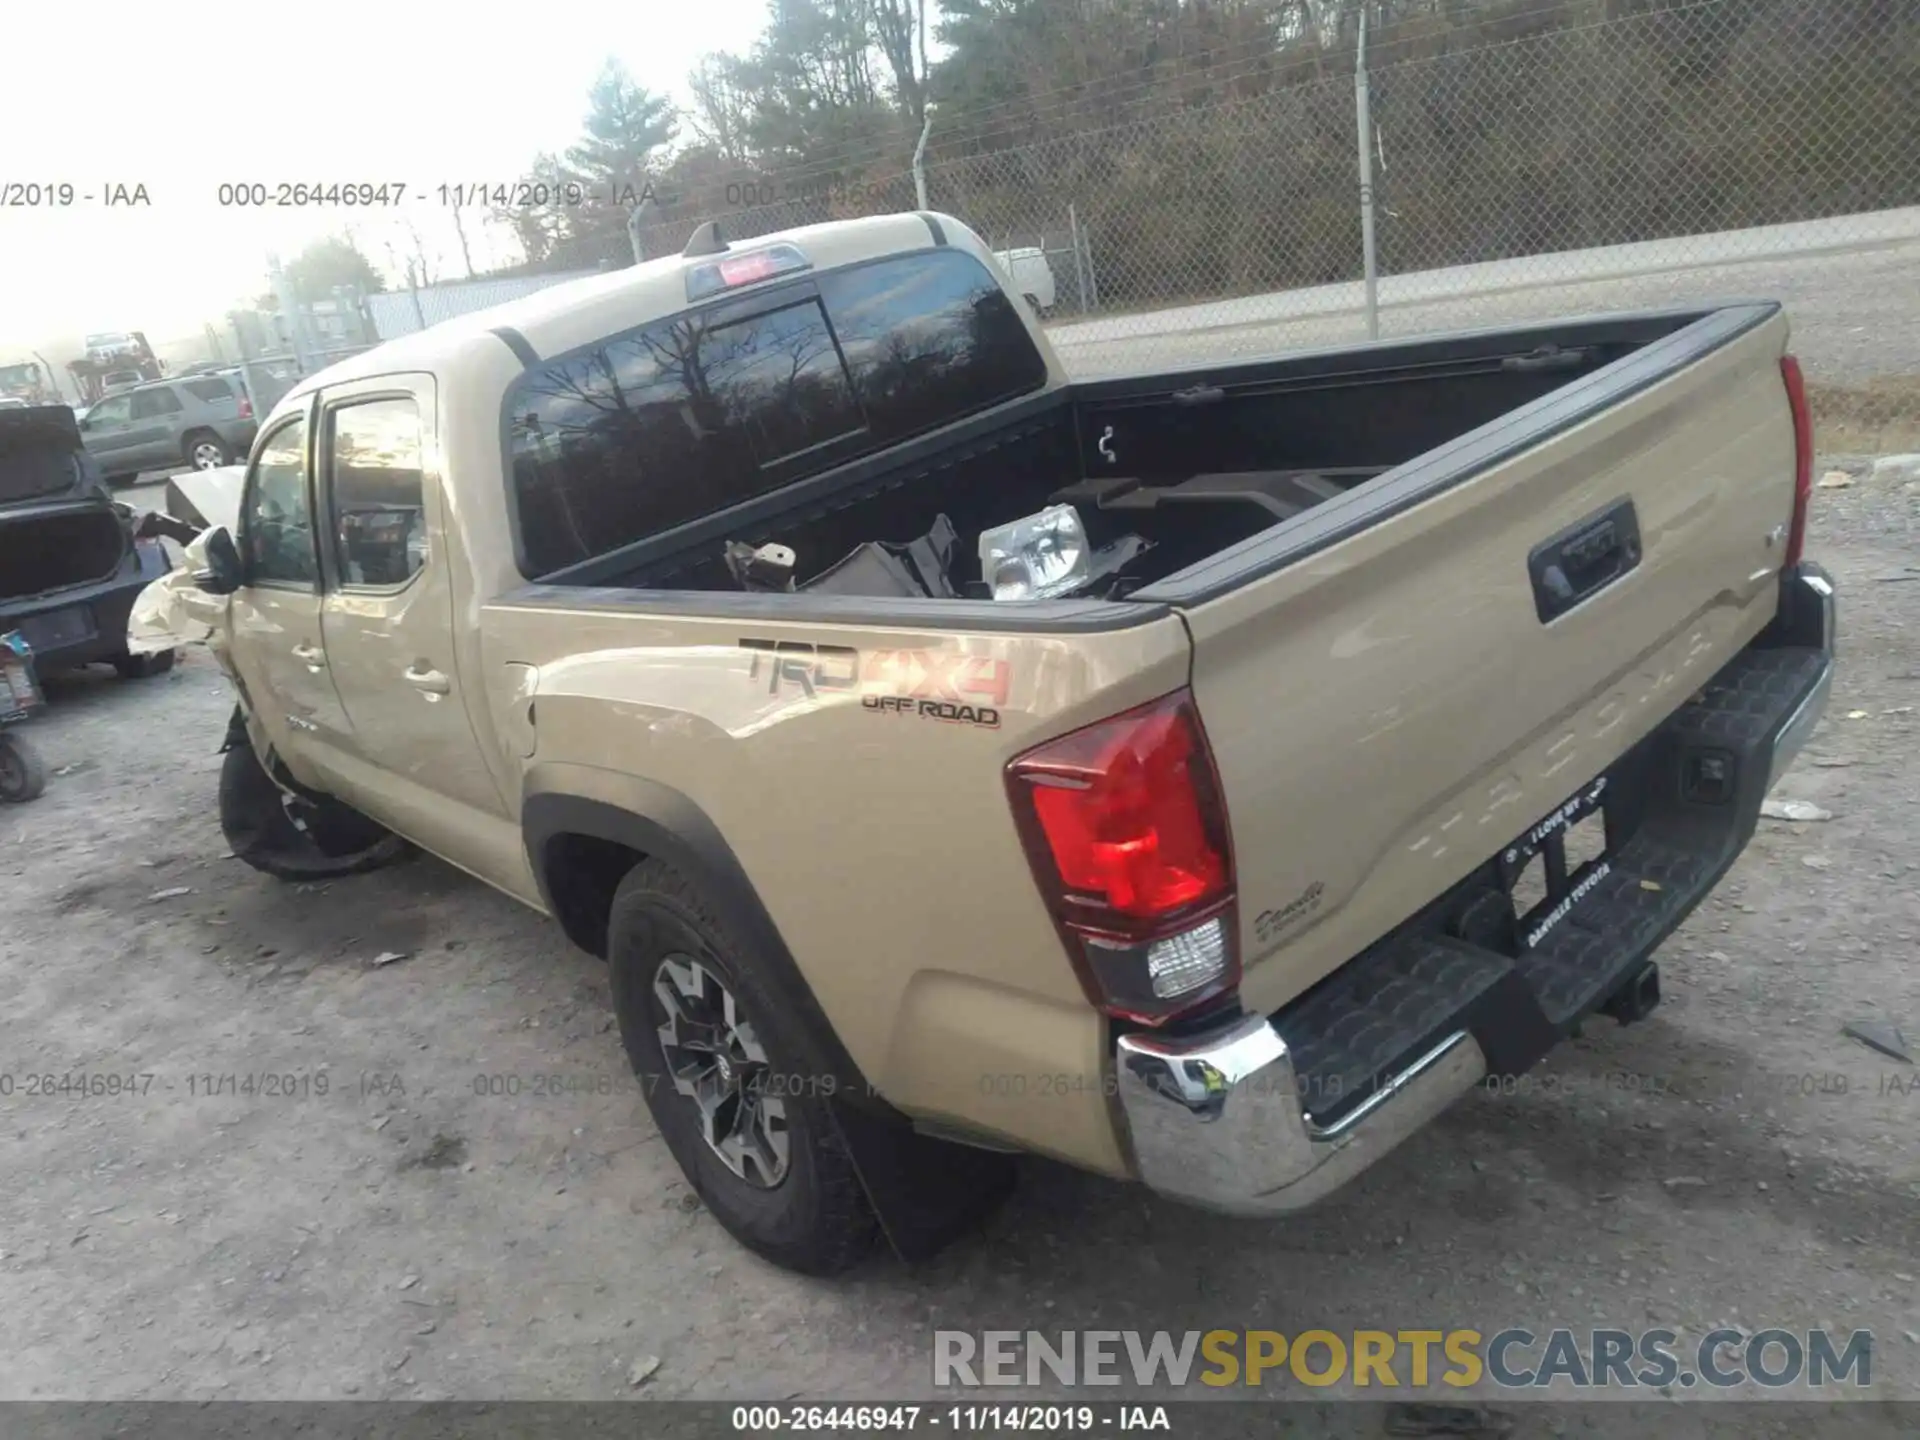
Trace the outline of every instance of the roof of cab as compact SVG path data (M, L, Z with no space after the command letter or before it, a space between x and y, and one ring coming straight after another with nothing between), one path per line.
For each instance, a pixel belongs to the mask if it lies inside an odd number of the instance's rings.
M602 337L620 333L688 309L685 272L714 258L673 255L550 287L483 310L472 312L381 344L303 379L275 407L276 411L315 390L358 379L420 370L444 377L458 371L465 357L507 343L496 331L515 332L539 359L563 354ZM735 241L730 248L743 252L782 241L798 246L816 271L944 243L957 232L968 234L956 219L910 212L811 225Z

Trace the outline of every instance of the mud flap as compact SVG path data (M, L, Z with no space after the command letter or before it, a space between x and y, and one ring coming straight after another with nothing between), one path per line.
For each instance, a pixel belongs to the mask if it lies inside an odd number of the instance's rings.
M984 1220L1011 1192L1017 1173L1017 1157L935 1138L916 1132L904 1117L837 1099L831 1103L837 1126L887 1241L905 1264L925 1261Z
M223 742L216 753L224 754L233 749L250 744L250 740L245 713L237 702L230 716Z

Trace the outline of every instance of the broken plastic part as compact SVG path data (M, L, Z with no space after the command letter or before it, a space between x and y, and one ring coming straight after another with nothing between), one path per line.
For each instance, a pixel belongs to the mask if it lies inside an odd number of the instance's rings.
M951 562L958 535L945 513L938 515L927 534L906 543L866 542L810 581L797 587L806 593L919 598L954 598L958 595L951 581Z
M754 591L790 592L794 587L793 574L796 558L794 551L787 546L771 543L756 547L730 540L725 547L725 556L729 569L743 589Z

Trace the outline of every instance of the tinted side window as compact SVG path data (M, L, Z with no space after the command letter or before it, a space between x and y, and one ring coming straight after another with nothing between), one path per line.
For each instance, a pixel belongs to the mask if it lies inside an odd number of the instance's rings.
M935 251L831 273L821 277L821 292L876 441L885 444L932 428L1042 386L1046 367L1008 296L978 261L959 251Z
M423 513L424 488L420 418L416 402L409 398L388 398L344 406L332 412L329 475L334 553L341 584L382 587L403 584L424 565L428 553Z
M137 419L150 418L165 414L176 413L182 410L181 400L169 389L155 389L136 392L132 397L132 418Z
M311 510L307 482L305 422L304 417L274 430L262 446L255 467L248 477L240 519L242 556L249 582L274 581L313 585L317 575Z
M106 398L88 410L87 418L95 426L113 425L123 423L129 419L130 409L130 397L121 396Z
M201 400L212 401L232 398L233 392L225 381L216 379L186 381L186 389Z

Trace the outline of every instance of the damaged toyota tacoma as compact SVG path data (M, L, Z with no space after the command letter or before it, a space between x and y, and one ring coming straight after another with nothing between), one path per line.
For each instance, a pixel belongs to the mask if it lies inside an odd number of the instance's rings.
M28 644L41 674L95 662L111 662L124 677L147 677L171 668L172 650L131 651L128 646L128 613L141 592L172 569L149 518L114 500L92 456L85 450L73 410L64 404L0 409L0 635L18 631Z
M1005 1190L1016 1153L1039 1153L1220 1211L1277 1215L1326 1196L1488 1077L1522 1073L1597 1011L1631 1022L1659 1000L1653 953L1741 853L1766 793L1823 712L1834 662L1834 587L1802 554L1812 452L1805 393L1779 306L1761 302L1574 320L1084 382L1071 381L980 239L950 216L918 213L840 222L732 244L707 224L679 255L566 285L384 345L301 383L262 425L234 525L198 538L169 599L206 629L239 694L220 803L236 853L276 875L367 867L418 845L554 918L577 946L607 959L621 1038L663 1138L716 1218L762 1256L812 1274L844 1269L881 1233L910 1258L944 1243Z

